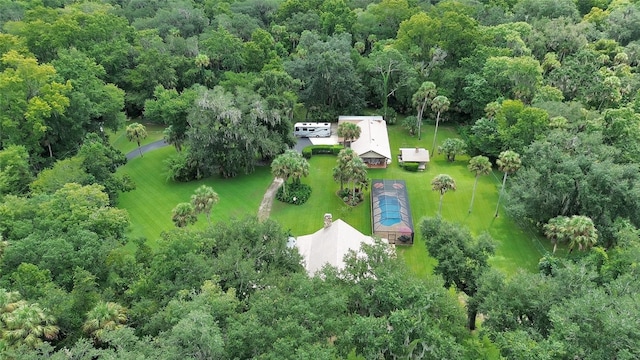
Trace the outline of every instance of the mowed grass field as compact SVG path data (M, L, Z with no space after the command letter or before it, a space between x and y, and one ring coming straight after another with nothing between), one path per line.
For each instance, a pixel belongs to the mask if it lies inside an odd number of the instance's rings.
M544 242L531 233L526 233L501 211L501 216L494 218L502 174L497 173L479 178L472 214L468 213L475 176L467 169L469 156L458 156L455 162L447 162L444 155L434 154L428 167L424 172L409 172L401 168L395 158L401 147L424 147L431 151L434 126L424 126L422 140L412 137L399 125L388 127L391 148L394 158L392 164L386 169L373 169L369 171L369 178L401 179L406 181L409 195L415 234L414 246L398 247L398 252L417 275L425 275L431 273L436 261L428 255L419 230L420 220L424 217L436 216L439 202L439 193L431 189L431 180L438 174L448 174L456 180L457 191L445 193L441 215L445 220L457 223L468 228L476 236L486 231L493 236L497 244L496 254L491 260L491 264L507 274L514 274L519 268L535 272L539 260L546 250L543 246ZM322 227L324 213L332 213L334 219L340 218L365 234L371 234L370 199L367 195L365 202L353 208L347 206L335 195L340 186L332 180L332 169L336 163L336 157L329 155L315 155L310 160L310 176L302 180L313 188L313 192L309 201L301 206L290 205L276 202L270 216L285 226L296 236L314 232ZM458 137L453 129L440 126L438 133L438 143L449 137Z
M507 274L512 274L519 269L535 271L539 260L550 247L548 242L522 230L502 212L498 218L494 217L502 173L497 172L480 178L472 214L468 213L474 179L473 174L467 170L468 156L457 157L455 162L447 162L443 155L432 154L431 162L425 172L408 172L400 167L395 157L399 152L399 147L424 147L431 151L434 126L424 126L421 140L409 135L407 131L398 125L388 126L393 162L387 169L369 170L369 178L400 179L406 180L416 235L413 246L398 248L399 254L417 275L430 274L436 261L428 255L419 230L420 220L426 216L436 216L440 194L431 189L430 181L437 175L443 173L451 175L457 182L457 191L445 193L442 210L443 219L468 227L475 236L488 231L497 242L496 254L491 260L491 264ZM172 228L171 211L179 202L188 202L193 191L202 184L213 187L220 196L220 202L213 208L212 221L226 220L230 218L256 214L265 191L273 179L268 167L258 168L255 173L231 179L210 178L188 183L178 183L166 180L163 160L175 153L173 146L149 152L142 158L133 159L118 171L131 175L138 187L132 192L120 194L119 207L129 210L131 220L131 237L146 237L150 246L154 246L161 232ZM365 234L371 234L370 203L368 192L364 202L354 207L347 206L335 195L340 186L332 180L332 170L336 162L336 157L331 155L315 155L310 160L310 176L302 180L312 186L313 191L308 203L300 206L284 204L274 200L271 217L296 236L315 232L322 227L324 213L332 213L334 219L342 219ZM135 151L135 144L128 141L121 131L112 138L115 146L122 150ZM438 132L438 143L449 137L458 136L453 129L441 126ZM206 219L202 215L195 227L206 227ZM153 130L157 140L162 137L162 128ZM151 134L146 142L151 142Z
M247 214L255 215L265 192L273 179L268 167L258 167L255 173L248 175L242 175L232 179L223 179L218 176L187 183L181 183L167 180L163 160L177 152L171 145L160 149L131 160L117 171L128 174L135 181L137 188L131 192L121 193L118 202L118 206L128 210L131 221L131 229L130 236L135 237L145 237L151 247L154 247L161 233L174 227L171 217L172 210L179 202L189 202L192 195L196 188L204 184L212 187L219 195L220 200L213 210L211 216L212 221L223 221L235 217L241 217ZM198 222L193 227L204 227L208 224L205 215L200 215Z

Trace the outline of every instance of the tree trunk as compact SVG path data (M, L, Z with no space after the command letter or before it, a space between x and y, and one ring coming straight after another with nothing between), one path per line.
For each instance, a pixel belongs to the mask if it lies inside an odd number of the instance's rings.
M553 241L554 245L553 249L553 253L555 254L557 247L557 240Z
M474 331L476 328L476 323L477 311L478 313L476 306L469 306L469 304L467 304L467 308L468 322L467 326L470 331Z
M476 175L474 184L472 192L472 196L470 206L468 213L471 213L474 201L475 195L478 179L478 175Z
M499 213L499 207L502 195L504 191L504 189L506 182L507 176L507 172L505 172L503 178L503 180L501 190L499 194L499 196L495 213L495 217L498 217Z
M438 211L438 215L441 215L441 210L443 198L444 193L442 192L441 191L439 206Z
M143 153L141 149L141 145L139 140L137 141L139 152L141 157L143 157Z
M433 143L432 150L431 154L433 154L435 150L437 139L437 134L439 122L440 114L440 112L438 112L437 115L435 128L434 135L434 139Z

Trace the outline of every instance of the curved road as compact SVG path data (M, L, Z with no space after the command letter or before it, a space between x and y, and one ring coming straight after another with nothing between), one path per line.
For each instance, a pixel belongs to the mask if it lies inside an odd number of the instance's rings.
M140 152L144 153L164 147L168 145L170 145L163 139L141 146L140 149L137 148L126 154L127 161L136 158L140 156Z

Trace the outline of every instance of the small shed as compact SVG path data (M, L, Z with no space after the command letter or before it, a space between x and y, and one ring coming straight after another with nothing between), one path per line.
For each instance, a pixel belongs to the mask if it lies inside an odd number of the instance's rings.
M414 238L414 231L410 207L406 188L406 184L404 180L373 179L371 189L371 212L372 230L374 235L383 238L387 239L389 244L402 245L412 245Z
M401 155L400 153L399 161L404 162L418 163L418 170L425 170L426 166L430 159L429 151L423 148L414 147L416 148L400 148Z

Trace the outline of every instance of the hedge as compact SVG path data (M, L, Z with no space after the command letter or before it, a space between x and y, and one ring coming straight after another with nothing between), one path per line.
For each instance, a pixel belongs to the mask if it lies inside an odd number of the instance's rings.
M302 154L304 158L309 159L312 155L319 154L332 154L336 155L343 149L343 145L312 145L306 147L302 150Z

